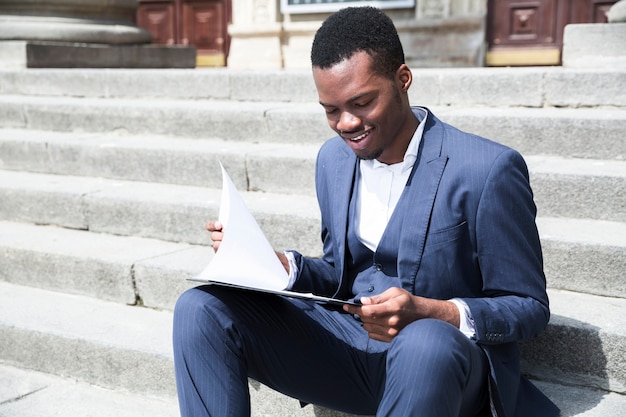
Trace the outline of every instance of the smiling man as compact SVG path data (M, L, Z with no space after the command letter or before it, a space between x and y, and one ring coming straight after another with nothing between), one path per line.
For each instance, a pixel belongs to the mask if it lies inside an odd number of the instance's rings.
M174 352L179 399L182 416L250 416L248 381L250 377L299 400L355 414L403 417L558 416L558 408L520 374L518 341L535 337L548 325L549 313L541 251L535 220L536 211L524 161L517 151L446 125L426 108L411 107L408 97L413 75L405 63L402 46L392 21L378 8L345 8L329 17L315 35L311 54L314 81L329 124L338 135L321 146L316 165L316 189L322 217L323 258L309 258L295 251L277 253L291 278L290 290L361 301L361 306L345 305L341 308L298 300L211 287L198 287L185 292L178 301L174 317ZM220 224L211 221L207 226L216 251L224 235Z

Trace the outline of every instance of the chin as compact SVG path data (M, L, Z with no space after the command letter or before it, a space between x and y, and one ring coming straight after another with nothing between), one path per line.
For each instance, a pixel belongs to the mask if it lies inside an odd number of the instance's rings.
M357 156L358 157L363 160L373 160L379 158L382 153L383 152L369 153L367 151L363 151L361 152L355 152Z

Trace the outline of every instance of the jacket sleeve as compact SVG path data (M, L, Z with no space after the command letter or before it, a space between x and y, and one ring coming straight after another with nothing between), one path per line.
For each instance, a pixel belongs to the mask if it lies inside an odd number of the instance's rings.
M343 142L335 138L326 142L320 150L317 157L315 178L317 197L321 215L321 238L323 245L323 254L321 258L315 258L304 256L297 252L293 252L299 269L299 273L293 287L293 291L310 292L320 295L342 297L348 296L339 292L342 272L341 267L336 260L342 256L342 250L336 247L336 237L332 235L333 216L342 215L346 216L346 213L335 213L331 208L331 199L333 195L333 184L335 180L333 174L338 163L346 163L340 156L346 154L340 151Z
M546 328L549 318L549 307L540 241L535 221L536 211L526 165L520 154L509 148L497 157L490 170L479 200L476 222L476 241L479 266L482 274L484 298L464 298L471 311L476 329L476 336L479 343L488 344L506 343L535 337Z

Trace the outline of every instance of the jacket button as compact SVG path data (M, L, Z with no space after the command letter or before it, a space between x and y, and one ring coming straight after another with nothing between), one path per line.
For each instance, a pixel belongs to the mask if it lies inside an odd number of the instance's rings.
M374 289L374 286L370 286L368 289L368 293L369 291L370 293L374 291L375 287Z
M381 264L376 264L375 267L377 271L382 271L383 268Z

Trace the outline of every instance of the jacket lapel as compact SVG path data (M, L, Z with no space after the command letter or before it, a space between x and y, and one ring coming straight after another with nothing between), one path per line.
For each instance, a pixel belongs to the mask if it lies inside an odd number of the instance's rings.
M333 191L340 197L331 199L332 203L331 210L332 225L328 226L332 228L333 234L335 251L334 256L335 262L335 269L337 276L341 277L339 286L336 295L343 291L345 261L347 238L347 230L349 214L349 206L352 195L357 163L357 157L349 148L345 147L340 150L337 154L337 160L335 164L334 183Z
M417 158L400 204L398 214L403 216L398 255L398 273L410 292L414 292L416 275L421 263L425 242L426 235L428 231L435 199L444 170L448 159L446 155L441 155L444 133L443 124L429 111L428 117Z

